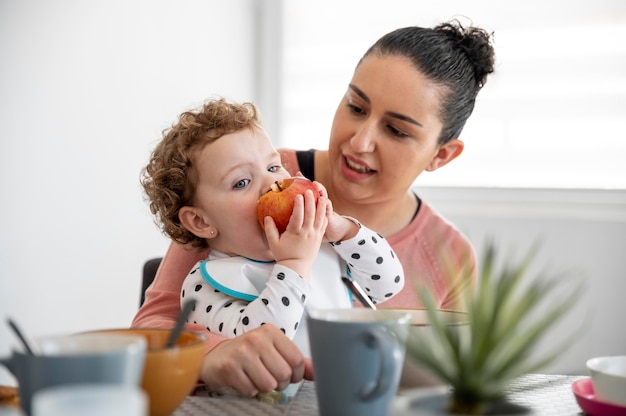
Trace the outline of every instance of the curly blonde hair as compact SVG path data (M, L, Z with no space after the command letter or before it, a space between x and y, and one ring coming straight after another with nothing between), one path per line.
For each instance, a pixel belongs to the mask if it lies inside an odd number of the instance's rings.
M177 123L163 131L163 137L152 153L148 164L142 171L141 182L149 203L150 210L164 234L180 244L188 244L197 249L203 249L208 247L207 241L188 231L181 223L179 216L180 208L193 205L197 178L197 173L194 166L194 156L208 144L213 142L225 135L256 127L261 127L259 112L252 102L239 103L229 102L222 98L207 101L198 111L186 111L180 115Z

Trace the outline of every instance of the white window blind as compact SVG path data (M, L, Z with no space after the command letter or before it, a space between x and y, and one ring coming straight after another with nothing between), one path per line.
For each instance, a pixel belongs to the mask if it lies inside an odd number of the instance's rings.
M282 1L282 57L278 139L282 147L326 149L334 112L349 82L356 63L369 46L384 33L399 27L413 25L432 26L455 17L495 33L496 70L479 96L476 108L460 138L467 144L464 153L449 165L433 173L425 173L417 180L421 185L553 188L626 189L626 21L626 2L621 0L536 0L509 2L483 0L463 1L390 0L386 2L361 0Z

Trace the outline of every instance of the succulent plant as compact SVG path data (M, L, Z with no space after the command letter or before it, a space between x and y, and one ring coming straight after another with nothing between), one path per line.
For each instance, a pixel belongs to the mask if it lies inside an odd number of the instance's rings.
M518 376L534 372L546 366L562 353L572 339L567 339L560 345L537 358L533 358L532 351L540 339L575 303L583 288L581 284L566 286L572 290L563 292L562 280L567 274L551 275L544 272L527 281L526 277L537 250L532 250L519 262L509 261L497 268L496 249L493 243L487 243L482 260L476 288L465 287L468 326L449 325L436 311L437 307L430 292L422 288L418 290L427 311L429 323L432 330L429 337L411 334L407 343L407 355L431 371L452 387L448 409L449 413L480 414L485 409L485 405L502 398L508 383Z

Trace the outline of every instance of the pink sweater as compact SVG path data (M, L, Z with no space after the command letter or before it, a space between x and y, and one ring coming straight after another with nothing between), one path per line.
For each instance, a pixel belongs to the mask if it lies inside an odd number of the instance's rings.
M402 291L394 297L379 306L389 308L410 307L421 307L422 303L417 296L416 287L425 286L431 290L437 301L440 308L454 310L465 309L460 290L466 284L474 285L476 272L475 252L467 239L451 224L442 217L429 205L422 200L418 215L406 228L388 238L389 243L395 251L404 268L405 274L405 285ZM469 274L471 280L466 279Z
M466 284L474 285L476 270L476 259L474 250L467 238L423 200L418 213L406 228L395 234L387 237L387 241L395 251L403 266L405 274L405 288L391 299L377 306L384 308L418 308L423 306L417 295L416 288L425 286L433 293L441 309L459 310L464 308L459 289ZM145 301L132 322L132 327L172 327L180 308L180 289L185 278L196 262L207 257L208 252L193 253L176 244L172 244L166 254L153 284L147 289ZM294 151L281 150L284 164L293 175L300 169ZM226 338L210 333L206 350L211 349ZM189 324L187 328L208 333L205 328L198 325ZM471 277L468 282L466 269Z

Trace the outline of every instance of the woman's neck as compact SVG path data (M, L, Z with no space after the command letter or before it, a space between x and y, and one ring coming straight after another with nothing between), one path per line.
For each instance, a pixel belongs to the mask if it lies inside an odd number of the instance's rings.
M363 224L387 238L407 227L416 214L418 207L418 201L414 194L409 192L399 201L387 201L374 204L370 203L366 204L342 203L341 198L334 198L330 194L329 196L333 202L333 207L339 214L351 216L357 219Z

